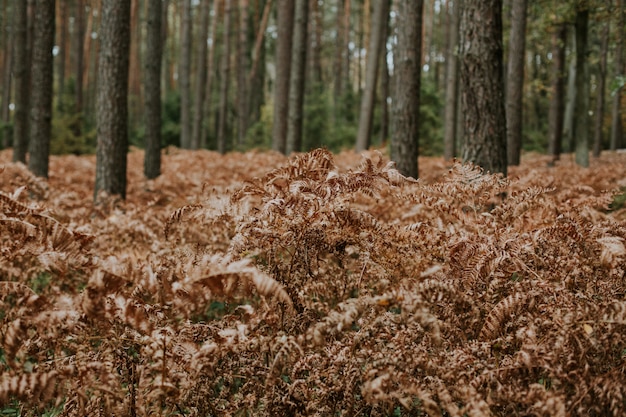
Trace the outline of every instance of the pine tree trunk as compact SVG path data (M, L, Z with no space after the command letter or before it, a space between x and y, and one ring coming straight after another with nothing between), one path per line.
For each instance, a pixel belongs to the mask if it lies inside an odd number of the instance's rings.
M216 0L214 3L214 14L211 32L211 38L212 42L208 51L208 61L207 65L205 89L204 119L204 123L202 123L202 129L200 146L204 149L208 148L208 135L207 128L208 122L211 118L213 108L212 93L215 63L215 51L217 35L217 30L220 20L221 22L220 8L219 6L220 0Z
M391 119L391 159L396 162L397 168L403 175L418 178L419 121L421 63L421 48L423 0L399 0L399 7L397 29L398 43L396 47L394 58L395 73L394 77L395 85L393 91Z
M248 31L248 0L239 0L239 35L237 57L237 119L238 123L237 134L238 142L239 146L243 146L245 141L246 133L248 128L249 112L249 98L247 78L247 72L249 64Z
M15 49L15 60L13 69L15 80L15 108L13 138L13 162L19 162L26 163L26 155L28 146L29 130L29 125L28 121L29 115L30 73L29 59L30 51L27 46L27 32L28 24L27 3L24 1L13 2L15 15L14 22L14 45L26 45L26 47L20 47Z
M565 58L565 44L567 41L567 25L563 23L558 26L553 35L553 45L552 96L550 101L549 114L549 152L552 157L553 162L560 159L562 149L564 118L565 73L564 75L566 61Z
M55 22L55 0L38 0L36 4L35 23L36 30L34 34L31 76L32 88L30 115L30 122L31 128L29 146L29 158L28 162L29 170L37 176L47 178L48 174L49 152L50 148L52 113L53 75L53 57L52 52L54 44Z
M575 41L576 35L573 31L569 40L574 58L570 58L568 73L568 77L566 97L565 112L564 118L563 133L565 147L568 152L573 152L574 148L574 121L576 101L577 92L576 85L576 71L577 69L575 55L576 57L576 43Z
M5 53L3 65L4 70L3 74L2 89L2 100L0 104L1 110L1 117L3 128L1 135L3 139L2 147L8 148L12 145L12 141L10 121L10 108L12 85L13 48L14 38L13 32L15 27L13 22L7 19L5 36L3 38L3 49ZM12 15L5 1L4 6L4 11L8 17Z
M75 112L81 114L83 107L83 83L84 61L84 53L85 25L85 9L84 0L77 0L76 5L76 50L75 52L76 56L75 79L76 88L75 95ZM78 137L82 135L82 123L76 123L74 134ZM81 122L83 118L81 115Z
M96 109L97 128L96 173L94 200L97 204L101 197L100 192L105 192L109 195L118 195L126 199L126 185L128 138L128 87L130 44L131 35L130 30L130 2L126 0L107 0L103 2L101 28L100 32L101 46L99 55Z
M277 6L278 10L277 23L278 38L276 44L276 73L274 99L273 132L273 141L272 148L277 151L286 154L287 128L289 113L289 92L291 68L291 63L294 10L294 0L277 0Z
M609 38L609 20L607 20L602 31L601 42L600 59L598 67L598 81L596 97L595 125L594 130L593 156L597 158L601 154L603 138L603 126L605 103L605 92L607 65L607 61Z
M576 98L574 134L575 144L575 158L577 164L584 167L588 167L589 163L589 146L588 142L589 130L589 118L588 114L589 102L589 86L588 67L586 57L587 52L589 9L578 10L576 17L576 87L577 93Z
M228 100L230 65L230 37L232 17L232 0L225 0L224 5L224 38L222 55L221 60L220 80L221 86L220 91L219 114L217 137L217 142L218 152L222 154L226 152L228 147L226 141L227 127Z
M456 148L456 121L458 102L458 81L459 77L458 64L459 32L460 5L454 1L449 26L449 41L446 59L446 77L445 100L444 123L444 159L448 161L455 157L457 153Z
M163 44L162 39L162 0L148 0L146 40L145 73L144 79L145 101L145 145L144 174L149 180L160 176L161 163L161 77Z
M522 138L523 114L522 116L523 102L524 67L525 49L527 3L526 0L513 0L512 5L511 26L509 42L509 52L506 85L507 89L506 96L506 107L507 139L508 161L508 165L519 165L521 152Z
M387 33L385 37L385 41L383 43L383 50L381 56L381 108L380 143L382 147L386 144L389 137L389 107L388 100L391 95L389 66L388 59L387 38L389 34L389 25L387 25Z
M370 39L369 50L367 54L366 76L364 92L362 97L359 118L359 122L356 143L356 151L360 152L369 148L371 139L371 133L377 82L378 68L382 47L383 40L387 25L389 10L389 0L381 0L375 2L375 6L372 25L372 34Z
M624 0L617 0L618 25L614 63L615 67L615 75L625 76L624 65L624 47L626 32L625 13L626 15ZM612 108L612 116L610 144L611 150L615 150L623 146L623 128L620 110L621 100L624 90L623 85L615 93L613 97Z
M308 14L308 0L296 0L295 9L295 21L293 37L290 81L289 94L289 108L287 132L287 144L286 153L300 152L302 147L303 104L304 100L306 65Z
M65 80L65 71L66 57L68 54L68 41L67 41L69 14L69 9L67 0L60 0L58 4L59 8L58 16L57 17L59 22L57 26L57 31L59 38L58 44L59 46L59 50L56 58L57 60L57 109L62 112L64 104Z
M204 113L205 95L206 94L205 85L207 77L207 41L209 25L210 0L202 0L200 5L201 9L200 26L200 35L198 45L198 65L196 77L193 125L190 149L198 149L201 143L202 125Z
M192 30L191 7L191 0L182 0L181 48L181 54L179 64L179 74L178 74L180 94L181 130L180 143L182 149L189 149L191 146L191 93L190 88L191 66L191 36Z
M474 163L489 172L507 174L506 121L504 105L504 97L502 35L502 0L468 0L464 2L461 23L461 67L462 101L464 116L464 140L463 159Z

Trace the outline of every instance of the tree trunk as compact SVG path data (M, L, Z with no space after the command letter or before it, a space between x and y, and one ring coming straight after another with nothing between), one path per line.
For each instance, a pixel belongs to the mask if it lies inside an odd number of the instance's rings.
M623 77L625 75L624 68L624 49L626 25L625 20L625 13L626 15L624 0L617 0L618 25L615 55L614 63L615 67L615 73L616 77L620 75ZM624 89L622 85L615 93L613 97L612 108L612 116L610 144L611 150L615 150L623 146L623 129L620 108L621 99Z
M53 57L52 52L54 44L55 22L55 0L37 0L35 15L35 25L37 29L34 34L31 76L32 88L30 118L31 132L28 151L29 151L28 169L37 176L47 178L48 174L49 151L50 147L52 114L53 74Z
M381 114L380 139L380 143L383 147L386 144L389 137L389 106L388 101L391 95L391 90L390 85L391 81L390 77L388 59L387 38L389 34L389 24L387 24L387 32L385 36L385 40L383 43L383 50L381 56L381 107L382 105Z
M145 101L145 145L144 174L149 180L160 176L161 162L161 77L163 44L162 39L162 0L148 0L146 40L145 75L144 79Z
M463 159L474 163L489 172L507 174L506 127L506 121L504 105L504 97L502 35L502 0L468 0L464 2L461 23L462 42L461 59L462 102L465 121Z
M257 72L259 60L262 52L261 51L264 41L272 3L272 0L267 0L265 4L262 17L257 32L255 39L254 48L252 54L252 61L250 70L248 74L248 84L251 85L252 81L255 77Z
M452 8L449 26L449 41L446 59L446 75L445 100L444 123L444 159L448 161L455 157L457 153L456 148L456 121L458 102L458 74L459 76L458 66L459 28L460 6L458 2L454 2Z
M600 59L598 67L598 81L596 99L595 124L594 131L593 156L597 158L601 154L603 138L603 125L605 102L605 92L607 65L607 61L609 37L610 20L607 21L604 26L601 37L601 42Z
M124 200L126 196L127 151L128 145L128 87L130 44L130 2L126 0L107 0L103 2L100 36L101 46L99 56L97 94L97 132L96 175L94 195L94 201L98 203L102 191L112 195L120 195Z
M248 126L249 106L249 98L247 78L247 70L249 65L248 30L248 10L249 4L248 0L239 0L239 36L237 56L237 117L238 125L237 132L238 144L243 147Z
M181 53L179 64L179 73L178 73L180 96L181 130L180 142L183 149L189 149L191 146L191 100L190 95L191 59L191 34L192 30L191 7L191 0L182 0Z
M19 47L15 49L14 75L15 79L15 108L13 138L13 162L19 162L26 163L26 155L28 146L29 130L29 122L28 124L29 110L30 80L30 68L29 59L30 51L27 46L27 34L28 24L27 3L24 1L13 2L15 15L14 22L14 45L26 45L26 47Z
M302 147L303 104L304 98L306 63L307 41L308 15L308 0L296 0L295 9L295 21L293 37L289 94L289 105L287 135L287 144L286 153L300 152Z
M10 120L10 108L12 84L13 46L15 37L14 34L15 27L14 23L7 19L5 35L3 38L3 45L5 54L2 87L1 116L3 130L1 133L3 140L2 144L4 148L9 148L12 143ZM7 12L7 16L10 16L10 12L5 2L5 12Z
M204 122L202 125L202 129L200 146L204 149L208 148L207 127L208 121L210 120L213 108L212 103L212 92L215 63L215 50L217 38L217 30L220 20L220 0L216 0L214 3L214 16L212 20L211 38L211 43L208 52L208 59L206 75L204 114Z
M68 41L67 41L69 14L68 0L60 0L58 4L59 8L58 16L59 22L57 28L59 39L58 44L59 48L57 56L57 103L56 103L58 111L63 111L65 86L65 71L66 57L68 54Z
M202 0L200 5L201 9L200 34L198 45L198 66L196 76L194 111L193 125L191 141L190 145L191 149L198 149L201 143L202 125L204 112L205 94L206 94L205 85L207 77L207 41L209 25L210 0Z
M225 0L224 5L224 35L223 48L221 60L220 81L221 82L219 108L219 115L217 135L217 140L218 152L224 154L228 147L226 142L227 126L228 102L229 81L230 67L230 38L232 15L232 0Z
M553 48L552 93L549 110L549 152L552 157L553 162L560 159L560 155L562 150L564 115L565 73L565 44L567 40L567 24L561 23L553 34Z
M323 11L318 2L318 0L310 0L311 27L310 46L311 44L310 71L310 79L314 87L320 90L322 83L322 44L323 22Z
M369 50L367 54L367 61L365 86L361 102L358 131L356 142L356 151L360 152L368 149L370 145L372 124L379 62L388 19L389 9L389 0L381 0L375 2L375 7L372 22L372 34L370 38Z
M276 73L274 99L273 132L273 149L282 153L286 153L287 128L289 113L289 92L291 67L292 42L294 23L294 0L278 0L277 5L278 9L277 22L276 63Z
M574 31L571 35L570 39L572 54L575 58L570 58L566 99L565 112L564 119L563 134L567 152L572 152L574 149L573 142L574 144L574 126L575 106L577 93L576 84L576 43L575 41L576 35Z
M85 7L84 0L77 0L76 5L76 52L75 82L76 86L75 95L75 112L82 115L83 105L83 82L84 60L84 53L85 25ZM74 133L78 138L82 133L82 123L77 123L75 127ZM81 122L83 118L81 115Z
M589 85L588 68L586 56L587 54L588 32L589 9L578 10L576 17L576 88L577 92L576 99L576 107L575 111L576 119L574 129L574 135L576 147L575 155L576 163L584 167L588 167L589 163L589 146L588 142L589 128L589 118L588 114L589 102Z
M391 117L391 159L396 162L397 168L403 175L418 178L419 121L421 61L421 48L423 0L399 0L397 19L397 30L398 42L395 50L394 63L395 70Z
M527 0L513 0L511 19L512 24L510 32L509 45L509 51L506 85L507 89L506 96L506 113L507 135L508 165L519 165L521 152L522 138L523 114L522 116L523 102L524 68L526 27L527 4Z

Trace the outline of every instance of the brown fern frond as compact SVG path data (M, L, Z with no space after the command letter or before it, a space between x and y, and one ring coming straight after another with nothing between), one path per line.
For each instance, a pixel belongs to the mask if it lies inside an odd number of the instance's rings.
M529 292L515 292L500 301L489 313L485 320L479 336L480 340L490 340L498 336L498 334L502 331L507 319L516 313L529 302L532 296Z

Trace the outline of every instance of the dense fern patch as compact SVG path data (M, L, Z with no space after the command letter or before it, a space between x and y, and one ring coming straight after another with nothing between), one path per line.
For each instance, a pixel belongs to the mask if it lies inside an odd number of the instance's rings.
M551 168L546 157L531 155L505 179L459 163L448 166L438 158L419 160L424 176L418 181L401 176L384 155L374 152L361 156L317 150L287 158L274 153L218 154L167 150L162 177L148 182L141 177L142 152L129 154L129 188L126 202L111 198L92 206L94 157L52 157L49 183L32 177L23 166L10 163L8 152L0 153L0 335L2 339L0 405L34 416L46 408L64 416L108 415L303 415L559 416L620 415L626 413L625 210L610 204L626 179L626 155L607 153L585 170L566 160Z

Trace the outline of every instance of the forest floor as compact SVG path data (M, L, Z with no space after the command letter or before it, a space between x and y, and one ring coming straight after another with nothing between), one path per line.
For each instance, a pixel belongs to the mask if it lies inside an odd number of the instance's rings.
M572 155L565 155L552 167L548 156L527 153L518 167L510 167L508 179L482 173L474 167L433 158L419 158L420 178L418 182L399 176L383 151L329 153L321 150L288 158L275 152L218 153L165 149L161 176L151 181L143 177L143 151L133 149L128 155L127 200L111 197L94 206L95 156L51 156L48 181L33 177L23 165L10 163L11 151L0 151L0 271L1 349L0 407L56 407L59 415L133 415L137 414L206 415L249 413L256 415L448 415L617 415L626 411L626 153L605 152L587 168L576 167Z

